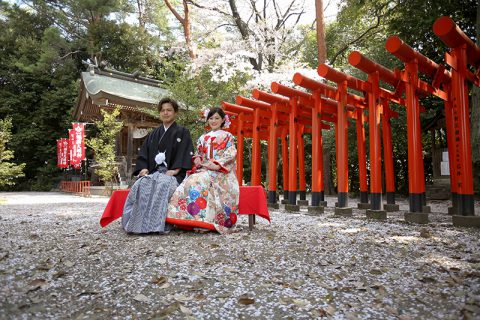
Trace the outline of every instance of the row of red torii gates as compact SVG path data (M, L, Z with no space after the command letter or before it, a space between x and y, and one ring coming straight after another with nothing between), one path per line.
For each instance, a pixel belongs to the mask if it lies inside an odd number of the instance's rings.
M480 48L448 17L440 17L433 25L434 32L450 50L445 56L445 61L449 68L436 63L413 49L396 36L391 36L386 42L386 49L404 63L404 69L392 71L372 61L356 50L349 55L349 63L367 74L368 78L364 81L334 69L325 64L319 65L317 71L320 76L336 83L336 88L297 73L293 76L293 83L307 90L300 90L273 82L269 93L255 89L252 93L253 99L237 96L236 104L222 102L224 110L235 117L229 130L236 135L238 141L237 174L239 181L243 181L243 160L244 138L252 138L251 185L261 185L261 156L260 139L268 142L268 203L276 205L278 141L280 137L283 163L283 181L284 199L288 199L287 207L296 208L298 192L300 200L306 200L306 189L303 134L311 134L312 142L311 210L318 211L325 206L324 190L322 130L335 126L338 201L335 210L336 215L351 215L353 209L348 206L348 119L355 119L356 125L360 190L360 207L368 208L367 216L384 219L387 211L396 211L394 173L392 145L391 119L399 115L389 107L392 102L404 106L407 114L409 209L405 216L406 221L428 223L429 208L426 204L425 182L421 134L419 97L433 95L444 101L451 185L453 220L474 218L474 202L468 92L467 80L480 86ZM367 180L367 161L365 123L369 126L369 144L370 184ZM386 204L382 206L382 139L386 194ZM394 86L394 92L381 87L380 80ZM430 82L419 79L420 73L429 78ZM348 88L364 94L360 95L349 93Z

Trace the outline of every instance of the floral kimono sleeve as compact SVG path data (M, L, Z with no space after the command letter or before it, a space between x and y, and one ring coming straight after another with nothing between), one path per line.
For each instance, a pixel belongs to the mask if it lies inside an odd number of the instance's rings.
M236 163L236 159L237 151L235 145L235 138L231 133L226 132L225 138L213 143L214 153L214 158L213 162L220 166L219 172L228 173L235 169Z

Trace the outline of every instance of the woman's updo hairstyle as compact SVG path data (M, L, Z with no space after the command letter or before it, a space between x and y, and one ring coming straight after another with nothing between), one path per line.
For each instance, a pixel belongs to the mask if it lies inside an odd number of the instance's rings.
M218 107L214 108L212 108L209 112L207 116L207 122L214 114L218 114L223 120L222 125L221 123L221 128L223 128L225 124L225 117L226 115L223 109Z

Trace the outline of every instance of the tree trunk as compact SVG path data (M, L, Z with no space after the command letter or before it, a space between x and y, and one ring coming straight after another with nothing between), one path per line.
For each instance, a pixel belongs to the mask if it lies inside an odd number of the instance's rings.
M323 0L315 0L316 12L316 34L318 50L318 64L325 63L327 58L325 38L324 21L324 17Z
M145 27L146 21L145 4L145 0L137 0L138 17L139 25L143 30Z
M180 16L180 15L168 0L164 0L165 3L169 9L180 23L182 26L184 31L184 35L186 43L186 45L190 58L195 59L196 57L193 46L191 38L191 25L189 13L189 9L188 5L187 0L183 0L184 17Z
M324 150L323 156L324 168L324 191L325 195L332 195L335 193L334 190L332 183L331 159L330 151L328 150Z

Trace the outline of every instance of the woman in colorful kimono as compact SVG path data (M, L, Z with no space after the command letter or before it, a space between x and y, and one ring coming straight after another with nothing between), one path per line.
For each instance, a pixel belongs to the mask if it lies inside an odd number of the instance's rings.
M205 223L213 225L218 232L225 233L233 229L237 220L239 196L239 184L235 173L236 169L236 156L235 137L230 133L222 130L228 118L222 108L215 108L208 111L207 120L211 131L198 138L196 151L193 160L194 166L187 177L179 186L174 193L169 203L168 217L173 219L190 220L193 226Z

